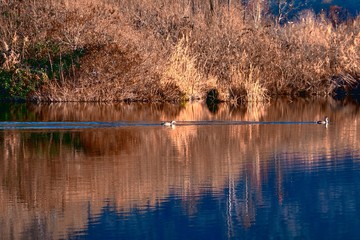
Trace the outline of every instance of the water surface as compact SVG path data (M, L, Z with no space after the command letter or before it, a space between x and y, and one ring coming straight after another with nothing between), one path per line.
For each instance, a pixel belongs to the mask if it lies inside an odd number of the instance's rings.
M232 239L360 239L360 213L360 148L359 106L353 103L330 100L307 100L285 101L241 107L222 105L212 109L201 103L188 104L184 106L167 104L53 104L49 105L11 104L1 104L0 141L0 227L1 239ZM162 127L159 122L173 119L179 121L176 127ZM313 123L329 115L331 123L327 126Z

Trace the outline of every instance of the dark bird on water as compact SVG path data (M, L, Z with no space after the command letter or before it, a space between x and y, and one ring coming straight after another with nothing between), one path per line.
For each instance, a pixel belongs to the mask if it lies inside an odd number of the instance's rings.
M326 116L324 120L320 121L317 121L317 124L328 124L329 122L329 118Z

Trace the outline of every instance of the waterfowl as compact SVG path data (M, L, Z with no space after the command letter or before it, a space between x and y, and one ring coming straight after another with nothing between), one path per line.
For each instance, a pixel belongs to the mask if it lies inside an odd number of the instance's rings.
M174 126L176 123L176 121L172 120L174 121L168 122L162 122L161 125L166 126Z
M317 124L328 124L329 122L329 118L326 116L324 120L320 121L317 121Z

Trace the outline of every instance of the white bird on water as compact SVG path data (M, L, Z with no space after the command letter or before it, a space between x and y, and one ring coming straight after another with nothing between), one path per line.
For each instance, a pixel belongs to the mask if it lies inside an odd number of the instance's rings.
M326 116L324 120L315 122L318 124L327 124L325 125L329 124L329 118Z
M174 126L176 123L176 121L172 120L174 121L168 122L162 122L161 125L166 126Z

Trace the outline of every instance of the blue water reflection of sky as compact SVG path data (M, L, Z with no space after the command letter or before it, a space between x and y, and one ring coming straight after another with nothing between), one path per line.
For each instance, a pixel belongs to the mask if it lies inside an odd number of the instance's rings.
M186 199L182 199L175 192L166 199L161 200L157 206L139 209L135 208L128 212L117 212L110 199L99 216L89 217L88 228L82 233L69 238L90 239L360 239L360 158L352 158L350 154L332 161L320 160L317 167L310 169L305 169L304 165L300 164L294 167L282 166L281 181L279 185L279 167L270 169L267 178L261 182L261 186L253 187L245 173L233 186L229 180L229 185L222 192L206 190L199 196L190 196ZM283 165L281 158L277 163Z

